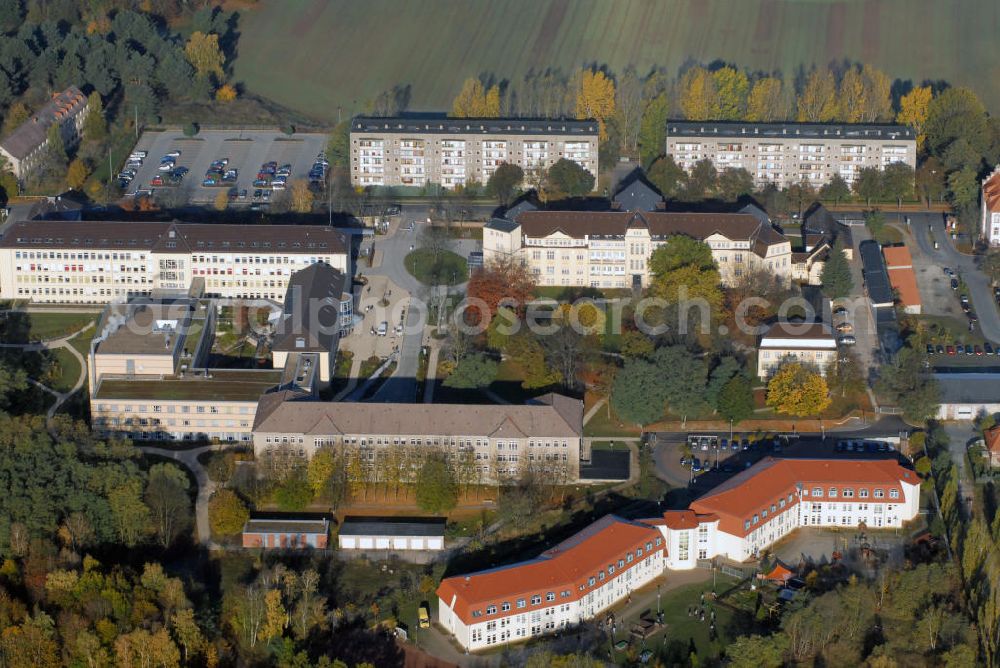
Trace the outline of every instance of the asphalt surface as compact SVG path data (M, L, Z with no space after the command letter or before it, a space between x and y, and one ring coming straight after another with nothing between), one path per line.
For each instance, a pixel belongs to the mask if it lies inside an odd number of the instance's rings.
M985 338L995 343L1000 342L1000 313L997 309L989 279L977 266L975 257L959 253L954 247L946 231L940 214L911 214L912 230L922 253L941 267L950 267L959 274L967 286L970 298L979 320L977 327ZM938 243L939 248L934 250L929 234L928 229Z
M407 403L417 401L417 376L420 350L424 343L427 312L426 304L440 292L422 284L410 275L405 268L403 260L413 247L419 247L421 230L427 223L416 223L411 231L405 230L410 220L421 220L406 215L418 213L404 208L399 227L395 233L384 237L376 237L374 243L383 256L380 266L361 270L362 275L383 275L401 289L406 290L410 296L396 370L390 378L386 380L373 397L374 401ZM450 249L465 258L473 250L480 250L480 242L473 240L454 240ZM466 284L451 287L450 292L464 292ZM426 206L412 207L425 214L422 220L426 220Z
M175 187L183 193L188 202L207 203L213 202L219 191L227 191L233 187L247 190L248 199L238 204L250 204L254 189L252 183L262 164L269 161L292 165L292 173L289 179L306 178L317 155L326 148L329 136L319 133L298 133L290 135L272 131L214 131L206 130L190 138L177 131L143 133L133 150L146 150L148 154L126 192L133 193L138 189L148 189L153 177L164 174L157 169L163 156L173 150L181 150L181 155L176 160L176 166L189 168L181 184ZM235 184L224 187L201 187L205 172L214 160L229 158L228 169L238 169L238 178ZM115 166L118 173L128 158L123 156L121 163Z

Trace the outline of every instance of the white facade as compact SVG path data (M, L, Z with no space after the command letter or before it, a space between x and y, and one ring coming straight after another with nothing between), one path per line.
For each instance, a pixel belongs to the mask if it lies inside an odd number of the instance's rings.
M321 261L350 276L350 258L340 233L326 227L312 227L314 242L304 240L310 235L304 226L240 226L105 222L69 223L54 221L29 221L13 224L0 243L0 298L53 303L107 303L137 296L150 296L154 290L186 293L194 279L203 279L205 297L283 300L291 274ZM212 239L203 241L193 238L203 232ZM225 227L232 238L219 238Z
M995 247L1000 245L1000 166L998 166L983 183L981 191L981 217L980 232L983 239L988 245Z
M474 183L485 184L500 165L506 163L520 166L524 171L545 170L562 158L574 161L596 177L598 170L598 124L594 121L580 121L509 119L459 119L442 117L434 120L403 118L355 118L351 130L351 179L354 186L403 186L422 187L428 184L439 184L448 190Z
M761 339L758 351L757 374L759 378L768 378L784 364L790 362L797 362L811 367L825 375L830 364L836 358L837 344L831 331L826 326L817 324L777 323Z

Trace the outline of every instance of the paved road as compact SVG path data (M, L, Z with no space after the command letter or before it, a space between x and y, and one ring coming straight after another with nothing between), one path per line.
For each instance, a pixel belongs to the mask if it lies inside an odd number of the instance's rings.
M417 388L416 377L419 364L420 347L424 344L427 310L426 306L435 293L412 277L405 269L403 260L410 251L410 246L420 246L419 233L426 223L415 225L413 231L407 231L401 223L398 230L375 240L376 247L381 254L382 260L378 267L364 269L361 273L371 276L383 276L410 295L398 364L395 372L376 393L373 399L380 402L413 402L417 400L416 393ZM472 240L455 240L451 249L462 257L479 248L479 242ZM465 288L464 284L452 287L451 292L463 292ZM404 212L401 221L408 221Z
M221 450L228 446L224 444L216 444L183 450L179 450L149 446L136 446L141 452L148 454L152 454L171 459L184 466L191 471L197 482L198 488L195 506L196 516L196 529L198 541L210 549L219 549L218 545L212 542L208 511L208 502L216 488L216 484L210 479L204 467L198 460L198 456L206 452L214 450Z
M970 297L979 319L978 326L984 337L995 343L1000 342L1000 318L993 295L993 291L987 276L977 268L976 257L959 253L954 247L944 227L944 222L939 214L912 214L911 219L912 230L922 252L942 267L949 266L958 272L968 288ZM928 229L938 243L939 249L934 249L928 234Z

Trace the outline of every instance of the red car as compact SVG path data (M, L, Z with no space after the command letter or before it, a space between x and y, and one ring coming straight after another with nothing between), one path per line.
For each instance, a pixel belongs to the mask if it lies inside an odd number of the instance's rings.
M949 344L946 348L946 354L950 356L954 356L956 353L955 347Z
M977 356L979 356L983 355L983 350L981 346L977 345L974 346L974 351Z
M155 176L150 182L151 187L152 186L160 186L164 185L164 179L160 176Z

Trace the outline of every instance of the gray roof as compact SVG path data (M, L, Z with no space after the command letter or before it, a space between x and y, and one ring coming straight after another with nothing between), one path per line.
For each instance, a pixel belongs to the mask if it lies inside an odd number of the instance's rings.
M629 183L619 190L613 197L613 201L621 210L650 212L658 209L665 199L652 185L646 183L643 179L636 177Z
M770 219L766 211L754 204L748 204L739 209L738 213L742 213L754 216L762 225L770 225L771 223Z
M491 220L484 226L489 229L494 229L502 232L509 233L518 228L518 224L513 219L497 218L491 218Z
M90 221L84 222L31 220L14 223L0 239L0 248L70 249L126 249L168 253L189 252L256 252L298 254L317 254L346 253L349 246L343 232L327 226L210 224L171 222L148 222Z
M71 86L65 90L54 95L50 101L0 142L0 147L17 159L24 159L46 140L48 129L57 119L62 124L86 108L88 100L77 87Z
M525 405L494 405L358 403L311 401L284 392L261 396L253 428L254 432L304 434L321 436L347 434L352 435L376 434L383 435L471 436L523 438L579 438L582 434L583 402L553 393L542 396Z
M539 207L531 198L531 193L522 197L512 206L504 212L503 217L514 222L520 214L527 211L537 211Z
M179 301L172 303L146 303L116 304L110 305L105 330L100 333L104 338L99 341L96 354L157 355L171 355L179 338L185 338L189 329L195 304L187 301Z
M328 533L329 527L329 521L325 519L299 519L295 518L273 519L251 519L247 520L242 533L284 533L317 534L324 535Z
M995 372L985 373L938 373L932 374L939 384L941 404L995 404L1000 403L1000 373Z
M849 124L795 123L790 122L776 123L757 123L733 121L682 121L672 120L667 122L667 136L738 138L752 137L757 138L795 139L888 140L904 140L915 141L915 135L912 129L906 126L890 124Z
M893 301L892 291L881 251L877 242L871 240L867 240L860 243L859 250L863 264L863 278L871 302L876 305L891 305Z
M417 117L357 117L352 120L351 132L373 134L406 133L437 134L572 135L596 137L600 128L595 120L576 120L509 118L471 119L467 118L450 118L443 114L437 115L428 114Z
M825 243L829 244L832 248L837 239L841 239L845 248L848 249L852 247L852 235L848 227L836 219L825 206L816 202L804 213L802 231L804 245L808 250Z
M447 521L443 518L392 518L358 517L347 517L342 523L338 533L342 536L432 536L443 537Z
M341 300L352 298L349 292L349 279L341 272L324 263L315 263L297 272L290 277L284 301L283 313L276 324L272 350L299 352L321 352L333 350L339 338L340 326L339 319Z

